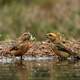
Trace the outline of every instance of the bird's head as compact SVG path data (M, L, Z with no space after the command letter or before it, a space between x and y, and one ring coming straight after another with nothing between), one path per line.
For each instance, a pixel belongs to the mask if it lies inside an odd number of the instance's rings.
M58 42L60 42L62 38L61 34L58 32L54 32L46 34L46 37L50 40L55 43Z
M26 32L22 34L18 39L22 41L24 41L31 40L32 36L30 32Z

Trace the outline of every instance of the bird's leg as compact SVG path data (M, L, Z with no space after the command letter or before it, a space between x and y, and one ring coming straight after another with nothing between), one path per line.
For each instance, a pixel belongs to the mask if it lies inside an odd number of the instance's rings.
M65 57L61 56L58 57L59 61L62 61L67 60Z
M24 57L20 56L21 57L21 61L24 59L22 58Z
M23 56L20 56L20 64L22 64Z
M6 57L6 64L7 62L7 55Z
M3 52L1 56L2 61L3 63Z

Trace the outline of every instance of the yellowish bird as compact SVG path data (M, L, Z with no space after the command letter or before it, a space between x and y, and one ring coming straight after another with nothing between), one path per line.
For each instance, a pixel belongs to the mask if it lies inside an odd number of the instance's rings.
M60 33L56 32L51 32L53 33L49 33L48 32L47 37L54 45L55 43L55 49L54 47L55 54L56 54L61 57L68 57L73 54L76 54L70 50L70 49L65 46L66 42L66 40L62 37Z

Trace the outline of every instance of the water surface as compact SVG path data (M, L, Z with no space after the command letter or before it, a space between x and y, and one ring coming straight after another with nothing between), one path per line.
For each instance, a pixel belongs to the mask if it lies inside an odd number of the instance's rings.
M28 59L27 61L23 61L23 65L22 63L21 65L19 61L17 61L14 63L0 63L0 80L80 80L80 62L72 63L66 61L60 62L56 62L52 60L31 60L29 61Z

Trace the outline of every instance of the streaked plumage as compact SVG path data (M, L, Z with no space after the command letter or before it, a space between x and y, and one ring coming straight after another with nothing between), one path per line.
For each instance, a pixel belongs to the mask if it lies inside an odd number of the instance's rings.
M60 57L68 57L72 55L74 55L75 56L77 54L75 51L73 51L73 47L72 48L67 46L67 45L72 45L73 46L70 42L70 41L68 41L62 38L62 36L60 35L60 33L55 33L54 31L53 33L49 33L47 34L47 37L52 43L55 44L55 50L56 51L55 54L57 54L58 56L60 56ZM69 43L68 43L69 42ZM67 56L66 56L67 55Z

